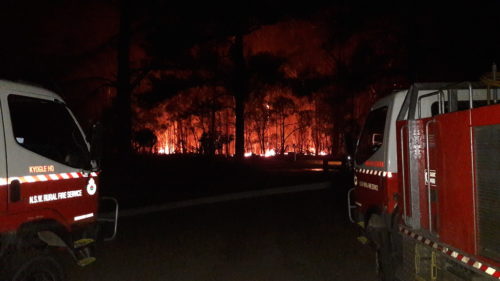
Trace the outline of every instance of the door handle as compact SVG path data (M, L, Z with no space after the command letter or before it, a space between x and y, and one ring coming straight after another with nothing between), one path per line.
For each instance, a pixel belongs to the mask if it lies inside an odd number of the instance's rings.
M10 203L11 202L17 202L21 200L21 184L19 180L14 180L10 183L9 188Z

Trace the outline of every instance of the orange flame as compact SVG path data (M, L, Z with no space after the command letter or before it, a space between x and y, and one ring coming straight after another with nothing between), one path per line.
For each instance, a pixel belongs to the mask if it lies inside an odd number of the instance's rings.
M268 91L265 95L251 96L247 103L245 115L245 157L256 155L267 157L290 153L313 155L327 155L332 145L331 140L332 127L328 118L331 114L321 102L317 102L318 98L300 98L293 95L290 90L282 89L274 89ZM208 88L197 88L168 100L152 112L147 113L157 116L154 124L147 127L156 127L155 132L158 140L156 148L157 154L192 153L206 153L210 147L217 154L231 156L235 153L234 142L235 128L234 101L226 95L215 99L210 93Z

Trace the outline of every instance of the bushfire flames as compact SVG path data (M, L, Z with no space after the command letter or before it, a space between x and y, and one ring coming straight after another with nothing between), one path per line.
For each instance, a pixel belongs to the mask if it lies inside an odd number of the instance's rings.
M266 157L290 154L319 155L345 154L347 136L355 134L358 126L357 120L366 113L377 92L373 84L368 90L352 95L351 99L340 97L336 103L343 104L334 110L332 99L337 93L346 95L341 85L323 81L323 77L334 77L336 73L336 63L329 49L325 49L325 34L329 27L308 22L292 20L259 29L244 37L244 47L247 75L244 118L245 157L256 155ZM157 142L144 150L136 143L138 150L162 154L203 154L231 156L235 154L235 93L231 80L235 72L232 57L234 50L232 40L196 45L189 54L194 61L199 61L197 68L184 70L168 70L151 73L150 82L145 82L140 92L166 93L169 99L154 103L154 109L135 107L135 131L147 129L154 132ZM358 36L342 47L343 62L348 63L362 38ZM296 46L292 48L284 47L284 42ZM214 56L217 63L205 65L207 61L211 63ZM182 87L187 80L189 88ZM158 85L154 81L167 81ZM276 80L270 83L269 77ZM206 61L207 53L211 59Z
M259 155L265 157L271 157L277 155L285 155L290 153L312 155L324 155L331 154L332 129L330 108L320 101L321 96L303 97L297 97L288 89L271 89L265 95L252 95L246 103L245 116L245 156ZM165 102L160 107L156 108L154 126L148 127L155 133L157 140L153 152L160 154L196 153L232 156L235 152L234 143L235 128L234 103L231 97L223 94L223 89L219 95L207 95L208 88L197 88L181 94Z

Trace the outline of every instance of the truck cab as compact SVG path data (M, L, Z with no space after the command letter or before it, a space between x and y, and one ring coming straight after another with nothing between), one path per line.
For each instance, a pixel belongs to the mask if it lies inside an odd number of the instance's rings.
M495 78L487 83L474 82L454 83L425 83L412 85L409 89L396 92L378 101L371 109L358 142L355 158L354 188L349 193L349 209L352 220L363 226L368 237L377 250L379 266L386 274L384 280L443 280L498 280L500 276L500 206L499 177L500 139L500 83Z
M90 250L97 233L97 218L99 202L99 168L90 153L90 145L75 117L60 96L51 91L30 84L0 80L0 259L1 277L20 281L27 271L40 266L32 263L41 259L46 263L51 263L51 259L46 257L53 248L64 248L79 265L83 266L95 261ZM49 278L59 275L53 272L45 273L48 280L58 280Z
M355 210L350 219L364 226L373 215L384 216L393 213L398 204L401 195L399 191L398 155L397 140L399 136L396 122L399 118L406 119L409 114L400 112L410 92L417 92L422 95L432 92L446 85L442 83L422 83L412 85L410 89L398 90L376 102L371 108L367 116L357 143L354 159L354 187L351 191L355 203L349 208Z
M3 138L0 138L0 182L4 187L0 189L0 212L13 218L0 225L0 232L6 232L18 229L21 224L34 220L47 219L53 220L67 226L93 221L97 211L97 167L90 162L89 143L85 140L84 134L73 115L59 96L54 93L38 88L1 81L0 86L1 121L0 128Z

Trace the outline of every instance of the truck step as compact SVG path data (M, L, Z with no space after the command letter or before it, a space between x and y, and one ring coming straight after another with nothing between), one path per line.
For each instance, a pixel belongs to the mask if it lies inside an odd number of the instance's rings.
M357 236L358 243L359 241L362 245L366 245L368 242L368 238L364 236L360 236L358 238Z
M74 241L74 247L75 249L87 246L95 242L95 240L90 238L84 238L82 239L81 239Z
M80 267L84 267L96 261L96 258L94 257L87 257L85 258L84 258L78 261L77 263Z

